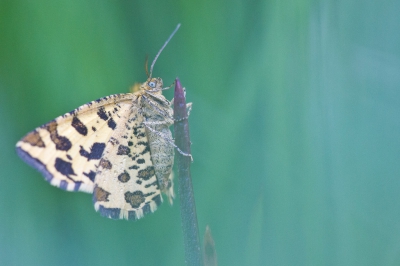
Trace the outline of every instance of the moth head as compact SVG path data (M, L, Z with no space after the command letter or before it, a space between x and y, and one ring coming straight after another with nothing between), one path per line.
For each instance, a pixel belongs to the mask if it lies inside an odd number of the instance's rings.
M141 86L143 90L154 92L161 92L163 88L163 82L161 78L149 78L146 82L141 85L143 86Z

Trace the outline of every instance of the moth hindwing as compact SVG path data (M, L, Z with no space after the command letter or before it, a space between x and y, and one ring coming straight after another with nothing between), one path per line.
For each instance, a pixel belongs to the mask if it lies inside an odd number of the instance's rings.
M53 120L29 133L17 143L16 148L18 154L23 160L43 174L46 180L55 186L68 191L78 191L93 193L93 200L95 208L101 215L114 219L136 220L148 213L153 212L162 201L161 191L167 195L171 203L174 196L173 192L172 171L174 147L169 126L173 124L171 103L162 95L163 81L159 78L150 78L142 84L137 92L133 93L111 95L86 104L68 113Z

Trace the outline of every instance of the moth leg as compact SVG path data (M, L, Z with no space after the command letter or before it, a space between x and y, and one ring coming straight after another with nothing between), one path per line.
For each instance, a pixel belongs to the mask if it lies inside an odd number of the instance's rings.
M163 90L167 90L174 86L175 84L175 79L174 81L170 86L160 89Z
M143 123L146 125L165 125L169 126L170 124L169 122L165 121L144 121Z
M149 126L150 125L159 125L163 123L162 120L160 124L160 122L143 122L143 123L148 130L155 134L156 134L165 140L171 145L181 154L184 156L187 156L191 158L191 161L193 161L193 159L192 155L184 152L178 147L175 144L172 139L169 138L164 135L158 131L157 131Z
M187 108L186 111L186 116L182 118L178 119L173 119L174 122L178 122L182 121L186 119L188 119L189 116L192 109L192 103L187 103L186 108Z
M187 112L187 118L188 118L192 109L192 103L188 103L186 104Z

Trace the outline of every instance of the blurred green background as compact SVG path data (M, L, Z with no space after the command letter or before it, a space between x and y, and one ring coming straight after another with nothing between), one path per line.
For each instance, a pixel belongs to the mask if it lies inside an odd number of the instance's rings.
M152 59L177 24L182 23L181 28L161 55L155 67L154 76L161 76L168 85L178 76L187 90L187 99L194 103L190 119L193 158L192 173L201 235L209 224L216 244L219 265L400 265L400 30L400 1L329 0L325 1L118 1L4 1L0 2L0 226L0 265L184 265L184 257L179 202L171 207L165 202L158 211L137 222L115 221L104 218L94 211L90 194L65 192L51 186L34 170L21 161L14 152L14 144L28 132L48 121L87 102L107 95L126 92L133 83L145 81L144 62L146 54ZM168 99L173 98L171 90L165 93Z

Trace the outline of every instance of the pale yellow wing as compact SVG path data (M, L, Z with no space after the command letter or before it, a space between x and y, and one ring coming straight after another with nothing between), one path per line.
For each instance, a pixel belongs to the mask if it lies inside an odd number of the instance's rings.
M59 117L29 133L17 143L16 148L18 155L27 163L42 173L46 180L55 186L68 191L81 191L91 193L93 192L96 169L107 143L113 134L121 119L120 112L124 111L128 108L132 106L133 98L137 97L133 94L116 94L99 99L88 103L64 115Z
M137 105L133 105L131 109L124 110L120 113L121 119L116 128L112 137L108 142L98 167L95 182L93 197L95 208L103 216L114 219L121 219L136 220L148 213L154 212L162 200L161 194L151 156L148 139L143 122L143 118L137 109Z
M19 156L30 165L40 171L48 182L55 186L68 191L80 191L93 193L93 200L96 210L103 216L114 219L121 219L136 220L153 211L163 202L151 156L150 149L142 115L138 111L136 94L118 94L105 97L82 106L40 127L29 133L17 143L16 149Z

